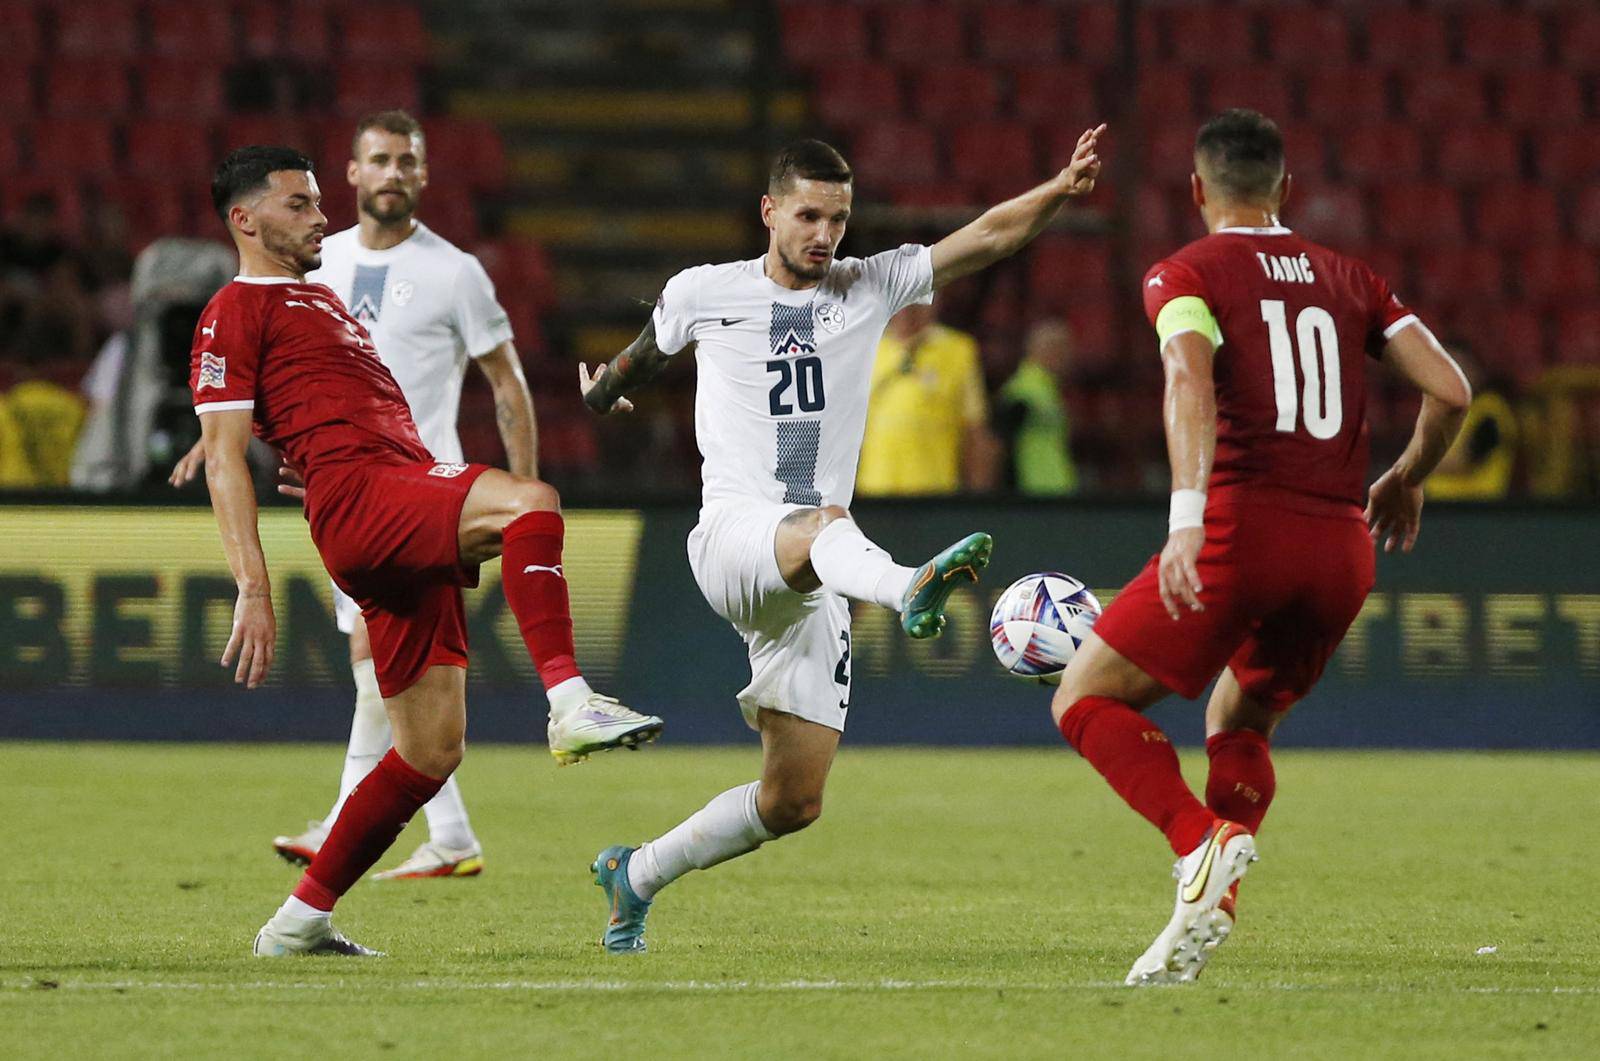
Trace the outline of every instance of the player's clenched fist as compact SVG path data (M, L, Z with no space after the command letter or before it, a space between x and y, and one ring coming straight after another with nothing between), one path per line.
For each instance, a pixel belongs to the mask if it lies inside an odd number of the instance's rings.
M1164 608L1172 619L1179 620L1184 609L1196 612L1205 610L1198 596L1204 588L1197 571L1197 558L1204 543L1204 527L1188 527L1172 531L1162 552L1159 563L1159 592Z
M1098 139L1108 127L1104 123L1083 133L1078 140L1069 163L1058 176L1068 196L1082 196L1091 193L1101 170L1101 160L1098 150Z
M245 684L247 688L254 689L264 681L274 656L275 644L275 619L269 594L265 591L241 591L237 598L231 635L220 661L223 667L232 666L237 655L235 682Z

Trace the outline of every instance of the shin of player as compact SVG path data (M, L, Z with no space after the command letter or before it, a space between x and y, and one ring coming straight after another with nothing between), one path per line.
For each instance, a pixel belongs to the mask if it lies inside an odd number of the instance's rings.
M645 917L655 893L687 872L716 865L816 822L850 702L850 600L897 610L910 637L935 637L944 627L943 605L954 587L976 580L993 547L988 534L969 534L917 568L900 565L858 527L848 513L862 441L873 354L888 319L908 304L930 301L935 289L1019 250L1051 221L1068 198L1091 191L1099 169L1097 146L1103 127L1083 133L1070 164L1056 178L996 207L932 247L908 245L863 259L834 259L854 197L852 175L842 156L826 144L805 140L782 151L771 172L761 214L770 232L767 253L759 259L689 269L670 279L645 330L627 350L591 375L580 366L580 386L595 412L631 409L625 396L650 379L678 352L692 348L698 365L696 433L703 460L704 497L699 522L689 537L690 566L708 603L741 634L747 645L752 679L737 697L746 720L762 736L763 758L760 779L721 793L675 828L636 849L617 845L601 851L592 868L612 907L603 943L612 954L643 951Z

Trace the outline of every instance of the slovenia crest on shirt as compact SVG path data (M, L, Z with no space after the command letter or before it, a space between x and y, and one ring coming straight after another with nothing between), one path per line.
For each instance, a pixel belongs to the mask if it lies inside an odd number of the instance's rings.
M817 323L824 331L830 334L838 334L845 325L845 315L843 307L837 303L829 302L824 302L817 305L815 313Z

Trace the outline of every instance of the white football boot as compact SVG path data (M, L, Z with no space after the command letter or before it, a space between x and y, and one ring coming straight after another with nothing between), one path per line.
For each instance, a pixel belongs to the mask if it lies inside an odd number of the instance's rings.
M258 933L254 941L252 952L256 957L283 957L297 955L334 955L352 957L381 957L383 953L364 947L350 940L332 926L329 918L291 918L280 913L274 916Z
M482 846L476 843L465 849L455 849L430 841L420 845L412 855L394 868L371 875L370 879L376 881L475 876L482 872L484 865Z
M1218 818L1202 843L1178 861L1173 871L1178 883L1175 910L1167 926L1133 966L1124 982L1131 987L1195 981L1214 951L1226 939L1235 922L1232 909L1219 909L1233 886L1257 858L1253 835L1238 824Z
M312 820L307 822L307 831L296 836L284 835L276 837L273 842L274 851L286 861L296 865L307 866L313 860L328 836L328 828L322 821Z
M616 699L591 692L582 705L559 718L552 716L547 731L551 754L561 766L584 761L593 753L623 747L634 749L657 738L665 724L657 716L640 714L620 704Z

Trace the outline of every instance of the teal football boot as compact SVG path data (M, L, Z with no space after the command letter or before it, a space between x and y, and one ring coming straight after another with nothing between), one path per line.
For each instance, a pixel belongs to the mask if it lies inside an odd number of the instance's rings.
M931 638L941 633L946 623L943 608L951 592L962 582L977 582L980 571L989 564L993 543L992 538L988 533L977 532L967 536L939 553L917 570L901 602L901 624L906 634L915 639Z
M615 844L601 851L590 867L597 885L604 889L610 908L610 917L602 941L606 951L614 954L643 953L647 948L643 934L651 902L637 897L628 881L628 864L637 849Z

